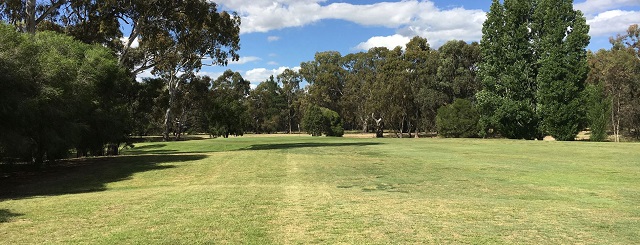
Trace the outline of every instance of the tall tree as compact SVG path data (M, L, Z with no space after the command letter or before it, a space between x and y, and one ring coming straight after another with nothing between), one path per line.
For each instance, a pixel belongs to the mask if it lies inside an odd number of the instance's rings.
M246 104L246 100L250 93L250 82L246 80L237 72L227 70L219 77L214 81L211 90L209 97L210 105L208 109L204 114L207 115L208 132L214 136L222 136L226 138L230 135L243 135L247 128L249 120L248 111Z
M541 137L543 133L549 133L563 140L573 139L582 122L584 109L580 107L580 99L586 72L586 53L585 48L589 41L587 24L580 12L573 10L572 1L525 0L527 1L505 0L503 5L499 0L494 0L483 27L483 38L481 44L481 51L483 60L480 64L479 74L484 88L476 95L481 116L481 125L485 136L492 131L496 131L503 136L510 138L522 138L529 139Z
M573 0L558 1L544 0L539 0L536 5L533 29L536 35L534 40L538 56L537 94L538 112L542 120L541 124L543 130L558 140L573 140L584 125L583 97L584 85L588 72L586 49L590 39L588 34L589 28L581 12L573 10Z
M293 125L299 125L299 120L295 120L299 117L301 111L299 105L298 100L301 95L302 91L300 85L302 78L298 72L290 69L287 69L277 76L278 83L282 84L282 89L283 93L286 103L286 108L284 112L286 120L287 128L287 133L292 133Z
M339 104L343 94L345 79L345 71L341 63L342 61L342 57L340 53L335 51L317 52L313 61L305 62L301 63L300 75L309 83L309 95L314 103L322 107L326 107L335 111L339 111Z

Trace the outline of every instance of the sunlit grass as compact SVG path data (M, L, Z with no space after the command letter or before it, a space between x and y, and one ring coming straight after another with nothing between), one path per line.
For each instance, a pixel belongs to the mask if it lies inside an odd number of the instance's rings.
M433 243L634 244L640 236L640 144L459 139L374 139L294 137L251 137L138 144L123 157L92 159L68 170L46 175L28 184L19 186L0 202L0 243L119 243L208 244L212 243L291 244L324 243L367 244Z

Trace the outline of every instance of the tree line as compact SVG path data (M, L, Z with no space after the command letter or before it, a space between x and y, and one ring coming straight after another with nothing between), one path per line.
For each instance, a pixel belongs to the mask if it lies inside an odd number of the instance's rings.
M573 140L580 129L590 128L592 140L605 140L611 131L615 139L640 137L640 109L638 98L640 82L640 28L633 24L626 33L611 38L611 50L588 51L588 25L580 12L573 9L572 1L526 0L493 1L484 26L481 44L452 40L437 49L431 48L427 39L415 36L405 46L392 49L377 47L364 52L343 55L334 51L318 52L312 61L302 62L299 70L287 70L262 82L253 90L240 73L228 70L216 78L196 75L204 59L211 60L211 65L226 65L229 60L238 60L240 19L236 14L218 11L215 4L203 0L173 1L160 0L148 1L54 1L46 2L0 1L0 42L0 124L4 131L0 140L0 157L3 162L30 161L37 165L74 154L84 156L115 154L135 136L163 135L164 140L181 139L185 133L204 133L218 137L240 136L245 133L304 132L314 135L341 136L345 130L373 132L381 138L385 131L397 137L413 137L433 133L446 137L502 137L518 139L532 139L550 135L560 140ZM156 77L136 81L135 76L145 70L151 70ZM132 26L128 38L123 40L122 23Z

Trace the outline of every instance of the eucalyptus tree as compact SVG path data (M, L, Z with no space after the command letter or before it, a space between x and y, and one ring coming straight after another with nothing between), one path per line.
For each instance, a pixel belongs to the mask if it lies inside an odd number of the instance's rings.
M300 73L304 79L309 83L309 95L312 102L322 107L325 107L335 111L339 111L339 107L340 101L344 93L344 86L346 74L342 64L342 57L340 53L336 51L317 52L313 61L303 62L301 65Z
M300 103L298 101L303 91L300 87L300 84L302 80L301 76L296 70L287 69L277 76L277 80L279 84L281 84L283 93L286 103L286 109L284 110L284 114L286 122L287 132L292 134L293 125L299 125L299 120L301 113Z
M434 129L437 109L446 103L445 97L442 90L439 85L436 76L440 57L437 50L431 49L427 39L419 37L413 37L408 44L407 42L404 58L409 68L407 71L411 88L410 92L413 99L414 107L410 117L417 136L420 130L429 131Z
M616 142L620 141L621 136L625 128L628 132L640 130L640 122L639 124L640 113L640 76L637 71L640 70L640 65L633 53L626 49L615 49L615 45L612 50L601 50L592 55L589 60L590 72L588 82L594 86L603 88L603 94L600 100L607 100L601 103L609 104L608 114L610 128Z

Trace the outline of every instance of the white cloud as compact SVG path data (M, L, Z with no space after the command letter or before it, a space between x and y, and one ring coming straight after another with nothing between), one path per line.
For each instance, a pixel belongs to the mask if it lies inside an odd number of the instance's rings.
M242 19L241 33L265 32L291 27L301 27L325 19L334 19L343 20L366 26L378 26L397 29L397 34L410 38L414 36L426 37L435 48L448 40L454 39L470 41L478 41L481 37L482 24L486 18L486 13L481 10L468 10L460 7L448 9L441 9L435 6L434 2L427 0L407 0L395 2L382 2L370 4L333 3L322 6L323 0L219 0L220 4L238 12ZM386 41L399 37L390 36L385 38L375 37L357 46L361 48L368 43Z
M587 22L590 26L590 35L595 37L600 36L613 36L619 33L623 33L627 30L630 25L640 23L640 11L633 11L611 10L599 14L593 18L588 20Z
M207 76L214 80L221 76L225 72L212 72L204 71L200 71L195 73L197 76Z
M231 61L230 59L229 64L232 65L230 64L239 65L244 64L261 60L261 58L253 56L243 56L245 57L240 57L238 61Z
M586 1L579 3L574 4L575 9L581 10L586 15L592 15L597 14L603 11L614 10L619 9L625 7L636 6L640 5L640 0L586 0Z
M275 66L279 64L278 63L274 61L270 61L266 64L271 65Z
M137 38L135 39L134 39L131 45L131 48L137 48L139 45L138 38ZM123 37L119 39L121 40L121 41L125 46L128 43L129 39L128 37Z
M267 38L268 42L272 42L280 40L280 37L278 36L268 36Z
M275 80L275 77L283 72L287 69L291 69L297 71L301 68L299 67L284 67L284 66L276 69L256 68L248 71L244 73L243 78L250 81L252 85L252 88L255 88L258 84L267 80L268 80L271 75L273 75Z
M386 47L393 50L396 46L400 46L404 48L404 47L410 40L410 38L397 34L390 36L375 36L369 39L365 42L362 42L355 47L355 49L364 50L368 50L375 47Z

